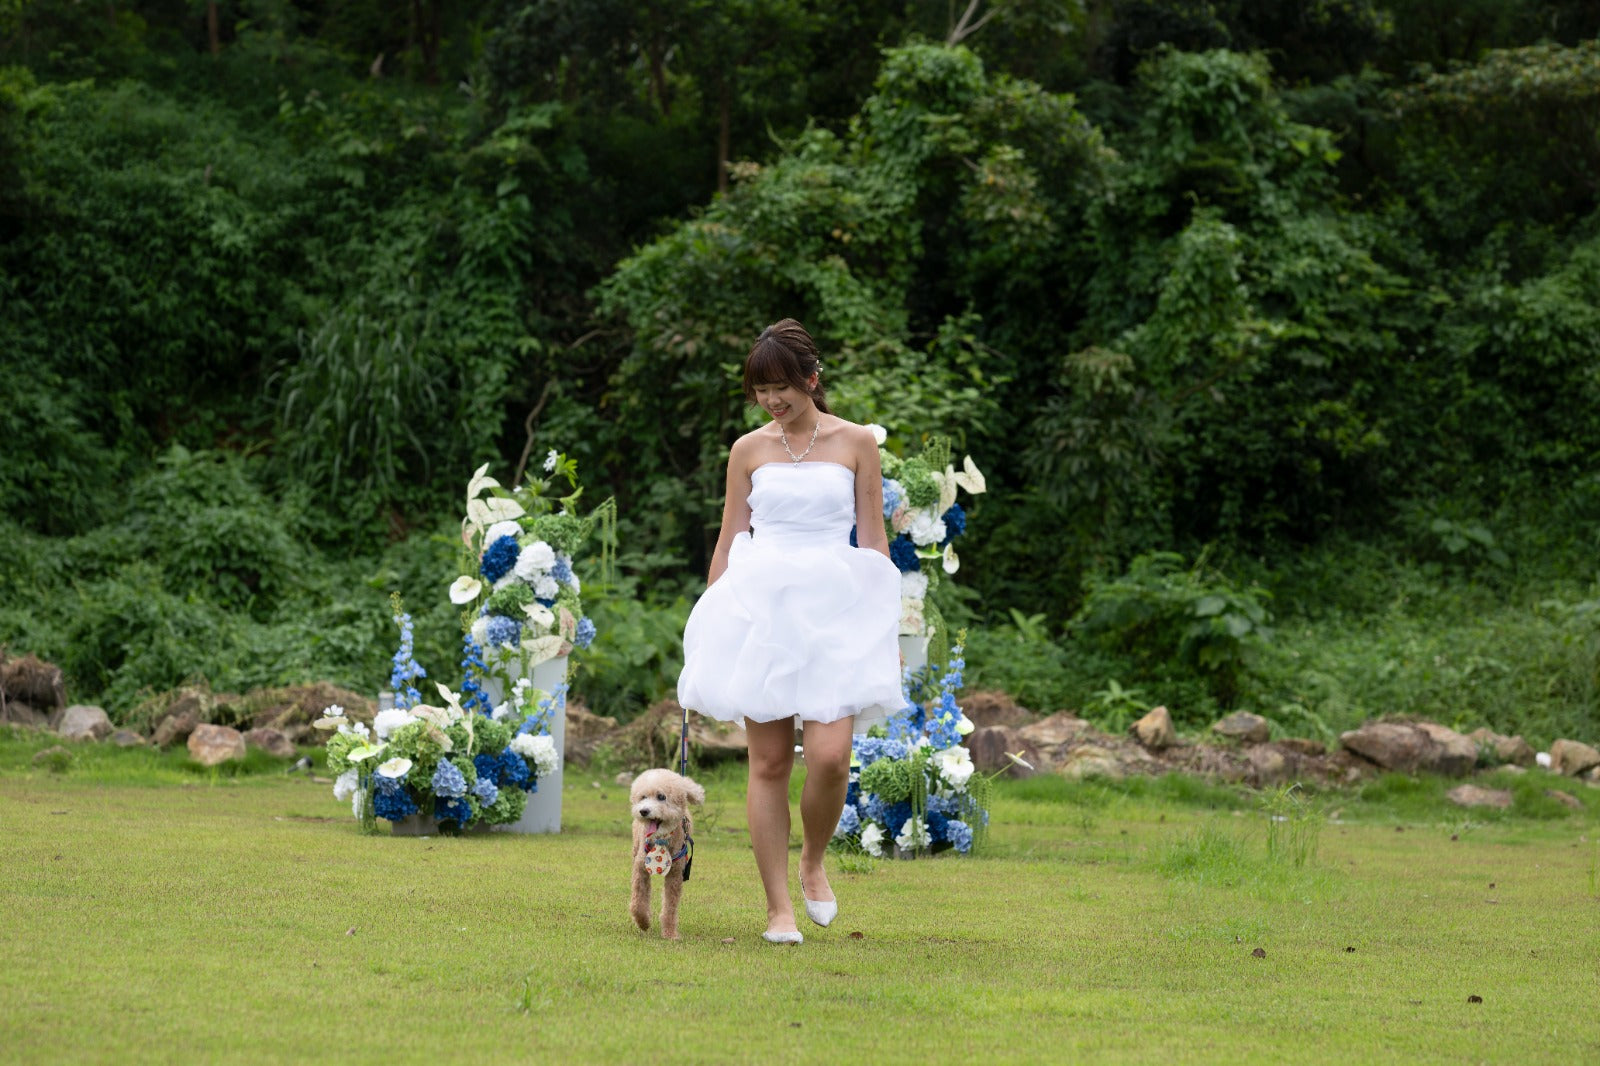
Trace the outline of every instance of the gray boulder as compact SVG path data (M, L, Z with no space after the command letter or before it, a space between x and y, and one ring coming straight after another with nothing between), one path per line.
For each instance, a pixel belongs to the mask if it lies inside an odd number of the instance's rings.
M197 726L188 738L187 747L192 758L203 766L215 766L227 761L243 759L246 754L246 746L242 733L230 727L203 723Z
M283 731L269 727L250 729L242 734L246 747L255 748L275 757L287 759L296 756L296 749Z
M1262 717L1249 712L1237 711L1214 724L1211 731L1217 735L1244 744L1257 744L1264 743L1270 738L1270 724Z
M194 710L185 710L168 714L157 726L150 741L158 748L165 749L177 743L185 742L200 723L198 715Z
M1577 776L1588 770L1600 765L1600 752L1588 745L1574 740L1558 739L1551 746L1550 753L1552 771L1567 776Z
M111 734L109 742L119 747L124 748L142 746L146 743L145 738L135 731L120 729Z
M1520 736L1506 736L1498 734L1487 728L1480 728L1467 735L1481 750L1486 750L1492 753L1492 761L1501 764L1513 764L1518 766L1527 767L1534 765L1536 758L1535 750Z
M1509 790L1487 788L1472 784L1462 784L1451 790L1446 796L1451 802L1464 807L1490 807L1500 809L1510 808L1513 801L1513 793Z
M114 727L106 713L102 708L90 705L74 705L67 708L62 714L56 727L56 732L65 739L78 740L103 740L113 732Z

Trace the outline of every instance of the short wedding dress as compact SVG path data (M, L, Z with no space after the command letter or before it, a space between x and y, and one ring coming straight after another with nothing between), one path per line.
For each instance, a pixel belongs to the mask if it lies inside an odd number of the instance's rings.
M900 577L897 567L881 553L849 544L855 520L855 473L847 467L827 461L768 463L752 471L751 530L736 535L725 571L703 594L691 612L684 635L684 665L678 683L679 704L713 718L742 723L745 718L764 723L792 716L825 724L855 714L857 731L897 710L902 702L899 647Z

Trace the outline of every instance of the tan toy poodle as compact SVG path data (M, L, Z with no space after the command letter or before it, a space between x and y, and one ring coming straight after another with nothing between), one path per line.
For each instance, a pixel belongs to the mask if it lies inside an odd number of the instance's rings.
M702 805L706 799L703 787L689 778L667 769L650 769L639 775L632 784L630 797L633 825L631 915L641 931L650 929L651 876L663 875L663 897L660 915L662 937L677 940L677 912L683 884L689 877L693 843L689 805Z

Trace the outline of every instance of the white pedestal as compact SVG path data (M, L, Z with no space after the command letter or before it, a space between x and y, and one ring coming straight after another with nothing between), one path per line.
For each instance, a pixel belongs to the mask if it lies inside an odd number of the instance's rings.
M929 636L900 635L898 639L904 666L914 671L922 669L928 663L928 649L930 640Z
M528 834L559 833L561 829L562 791L564 781L565 717L563 700L561 707L551 716L550 729L558 757L558 769L553 773L537 778L537 790L529 794L526 809L517 821L494 827L498 831ZM483 688L492 705L497 706L507 697L503 686L507 676L513 686L527 671L518 652L512 651L509 656L489 660L490 676L483 682ZM541 662L533 668L530 679L536 688L552 695L565 682L568 662L566 655Z

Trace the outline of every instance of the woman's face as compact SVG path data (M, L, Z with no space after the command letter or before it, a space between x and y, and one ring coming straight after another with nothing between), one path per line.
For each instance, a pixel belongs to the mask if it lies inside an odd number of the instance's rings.
M805 391L786 382L754 384L753 389L757 403L776 421L785 426L793 423L796 418L804 415L814 407L810 397Z

